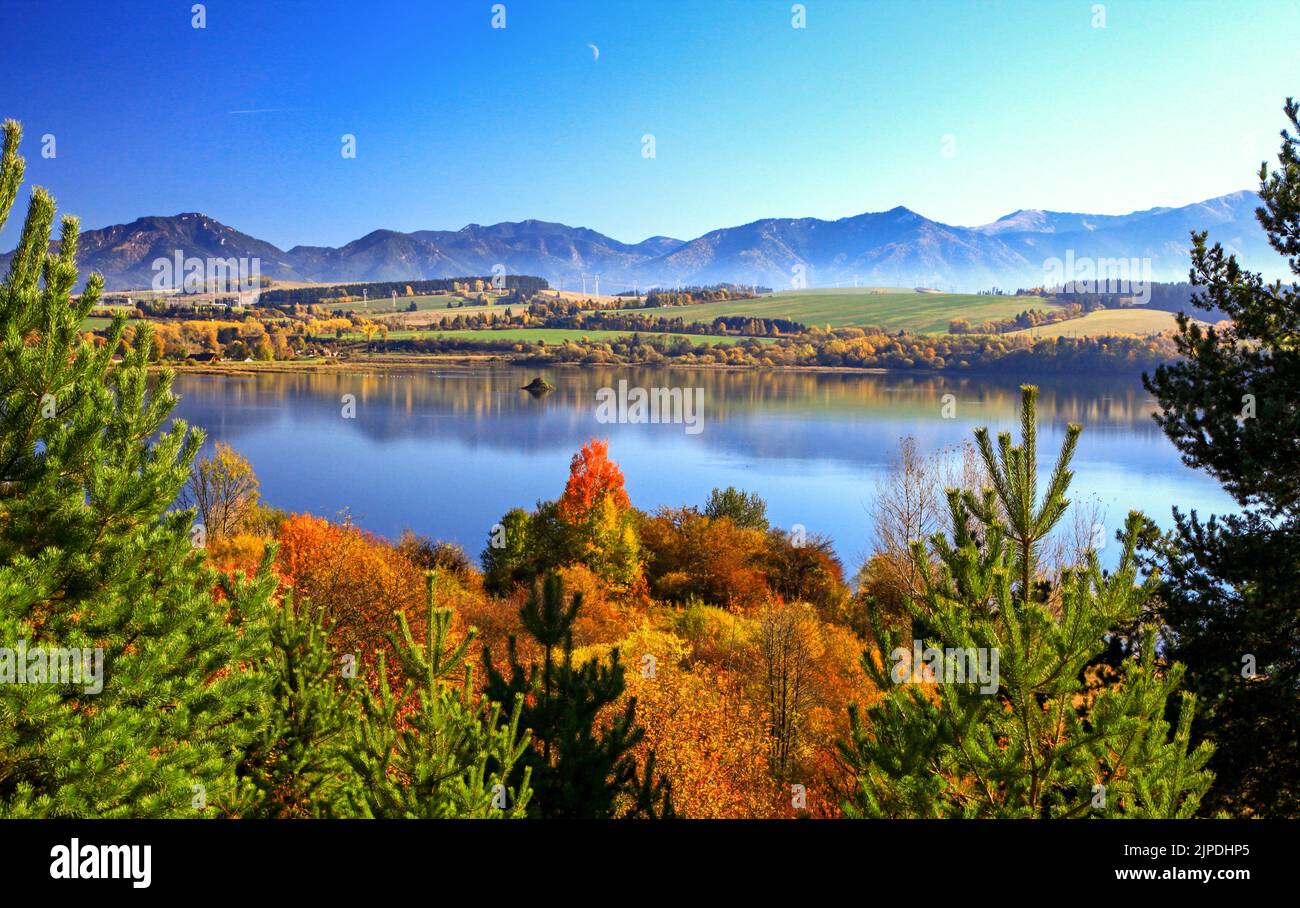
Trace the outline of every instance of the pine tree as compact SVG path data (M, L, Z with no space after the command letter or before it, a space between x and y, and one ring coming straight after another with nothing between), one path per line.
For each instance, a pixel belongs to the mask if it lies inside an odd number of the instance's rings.
M267 720L241 759L240 772L245 788L234 812L243 817L282 818L329 817L339 815L346 802L352 774L344 755L357 719L354 685L361 683L350 673L348 664L328 646L332 627L323 609L298 605L287 595L270 626L270 651L262 667L268 678L268 694L261 708Z
M839 749L858 778L858 792L845 809L853 817L967 817L1190 816L1211 779L1203 767L1213 748L1205 743L1189 753L1189 731L1195 700L1186 695L1173 740L1164 718L1167 699L1179 686L1181 667L1158 665L1152 633L1130 643L1135 654L1122 662L1117 676L1099 685L1089 682L1090 665L1107 649L1106 636L1141 612L1156 580L1137 583L1134 549L1147 521L1135 512L1126 521L1120 563L1113 574L1103 574L1095 552L1057 578L1043 576L1037 549L1068 508L1069 462L1080 428L1071 426L1041 503L1037 491L1035 387L1022 388L1022 442L1016 446L1006 432L999 436L997 453L983 430L976 436L992 486L980 495L948 489L952 534L931 536L929 558L922 542L914 545L925 593L920 602L909 602L920 641L904 640L901 628L888 626L883 609L872 607L871 624L877 651L864 653L863 667L883 696L863 717L851 709L852 738Z
M0 803L0 816L207 816L234 792L237 756L256 731L264 678L247 667L263 657L267 641L265 619L274 584L268 574L227 586L219 605L211 594L218 581L189 539L193 511L168 511L186 479L203 437L178 420L163 428L175 403L169 371L147 382L152 331L141 324L130 346L122 350L126 319L116 316L100 349L78 339L79 327L101 296L103 280L92 274L76 302L78 221L63 216L57 252L48 252L56 205L46 190L35 188L20 239L0 289L0 648ZM13 683L31 655L85 648L92 673L97 649L102 655L102 691L92 683ZM0 228L7 219L23 176L19 124L8 121L0 161Z
M437 574L428 573L428 618L424 643L416 642L404 612L397 612L401 635L388 634L408 679L400 692L392 692L384 655L381 651L376 684L379 693L365 688L357 734L344 755L355 775L338 812L374 818L522 818L531 795L529 767L516 768L528 747L528 732L520 733L522 698L491 703L473 693L472 670L465 657L476 633L472 629L456 644L451 636L452 610L436 606ZM499 702L513 703L510 713L504 712Z
M594 659L574 667L572 628L582 604L582 594L576 591L565 606L563 586L558 575L549 572L521 609L522 625L543 651L540 664L523 665L518 658L516 637L509 637L509 678L494 667L489 648L484 647L483 660L487 673L485 693L496 702L524 701L522 724L532 732L534 744L525 753L516 772L530 772L534 795L528 814L533 817L606 818L617 816L672 816L671 797L667 781L655 778L653 754L648 758L644 773L640 777L633 752L644 736L644 730L635 723L635 697L608 724L598 728L602 713L619 699L625 690L624 669L616 648L607 663Z
M1209 471L1244 510L1239 514L1203 519L1175 510L1175 530L1151 546L1164 575L1161 616L1171 629L1170 652L1188 666L1189 685L1206 703L1193 728L1196 738L1212 734L1219 745L1211 764L1216 774L1211 803L1236 814L1300 818L1300 614L1295 593L1300 584L1300 284L1266 283L1260 274L1247 271L1203 232L1193 234L1191 282L1200 289L1192 304L1228 313L1232 322L1206 328L1180 314L1176 341L1181 360L1160 367L1143 381L1162 407L1156 419L1189 465ZM1289 98L1284 109L1295 135L1283 129L1278 170L1261 165L1259 223L1293 275L1300 276L1300 105Z

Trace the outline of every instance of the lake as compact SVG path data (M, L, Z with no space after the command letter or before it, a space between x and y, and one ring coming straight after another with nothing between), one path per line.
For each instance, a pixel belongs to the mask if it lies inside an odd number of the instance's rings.
M503 367L491 371L449 368L387 373L262 374L247 376L181 374L174 385L182 400L175 414L206 430L208 445L225 440L251 460L266 502L282 508L333 517L345 512L360 526L394 539L405 528L462 545L474 557L483 549L490 528L510 508L557 497L563 491L570 458L589 437L607 437L635 506L702 504L713 487L736 486L764 497L773 524L829 534L850 573L873 544L868 507L903 438L911 434L924 452L962 443L976 426L1017 432L1018 381L995 378L626 368L550 370L543 373L558 389L541 399L520 390L538 371ZM1168 527L1172 505L1205 513L1235 510L1231 500L1210 477L1187 468L1150 417L1156 406L1136 378L1105 380L1052 377L1040 379L1040 468L1050 470L1068 421L1084 424L1074 463L1073 500L1093 499L1103 510L1108 541L1131 508L1140 509ZM606 424L597 418L597 391L624 378L630 386L702 388L703 414L696 433L681 424ZM944 419L944 395L952 394L956 415ZM355 399L354 417L344 418L344 394ZM1103 553L1108 563L1118 554L1113 543Z

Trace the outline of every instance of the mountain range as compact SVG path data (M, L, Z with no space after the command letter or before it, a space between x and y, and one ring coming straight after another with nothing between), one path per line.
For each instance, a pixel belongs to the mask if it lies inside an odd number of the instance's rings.
M604 293L642 287L732 282L788 289L800 265L806 285L921 286L960 291L1043 285L1053 259L1149 259L1153 281L1187 280L1191 230L1209 229L1211 239L1234 251L1246 267L1280 277L1282 260L1272 251L1253 213L1260 200L1254 192L1241 191L1183 207L1155 208L1117 216L1021 209L980 227L944 225L903 207L833 220L810 218L769 218L714 230L689 241L659 235L630 245L589 229L536 220L467 226L459 230L374 231L340 247L297 246L284 250L198 213L144 217L129 223L81 233L79 257L83 273L102 272L109 289L146 289L153 282L155 260L173 260L178 249L189 258L259 258L261 275L289 281L389 281L493 274L493 265L504 265L508 273L537 275L566 290L593 289L597 273Z

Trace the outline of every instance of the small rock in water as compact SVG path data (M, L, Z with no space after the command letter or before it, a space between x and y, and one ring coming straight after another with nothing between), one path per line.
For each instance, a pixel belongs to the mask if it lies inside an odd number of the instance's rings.
M556 389L555 387L539 376L533 379L529 384L522 387L521 390L524 390L536 397L542 396Z

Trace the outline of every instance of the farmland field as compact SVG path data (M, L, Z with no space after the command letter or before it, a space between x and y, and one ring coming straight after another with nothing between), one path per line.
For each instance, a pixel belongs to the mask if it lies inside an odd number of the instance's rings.
M1090 337L1110 335L1148 335L1174 330L1176 326L1174 314L1166 311L1142 308L1097 310L1079 318L1009 333L1013 335L1041 337Z
M474 304L461 304L467 302L458 297L441 296L431 298L436 301L433 305L424 305L417 302L420 307L418 311L413 313L402 311L394 313L390 310L379 319L392 327L400 329L408 329L434 326L444 320L454 319L457 315L464 316L481 315L489 312L500 316L510 306L502 301L490 305ZM454 308L446 308L447 301L455 302L459 305ZM520 307L516 306L516 310L526 310L526 306Z
M1029 308L1051 309L1055 304L1040 297L996 296L972 294L923 293L899 289L875 290L854 288L782 292L749 299L700 304L689 306L635 310L668 318L679 317L693 321L710 321L719 316L746 316L789 319L810 326L832 326L877 325L892 331L905 330L916 333L944 333L951 319L962 318L974 324L988 320L1009 318Z

